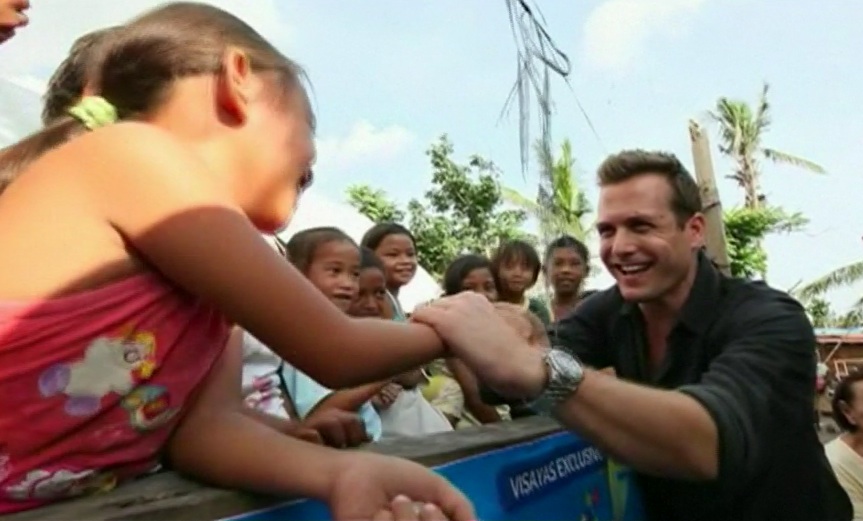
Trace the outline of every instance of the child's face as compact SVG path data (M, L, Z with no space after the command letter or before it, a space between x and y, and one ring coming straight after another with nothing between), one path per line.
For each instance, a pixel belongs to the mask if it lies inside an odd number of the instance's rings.
M359 289L358 283L360 256L359 249L353 244L347 241L330 241L317 246L312 261L307 270L307 277L317 288L343 311L347 312L358 293Z
M374 251L382 261L387 271L386 276L387 287L391 289L397 289L409 283L417 271L417 262L415 245L409 236L402 234L392 234L385 237Z
M359 279L359 289L357 297L352 303L349 309L348 313L353 316L360 317L376 317L383 318L386 304L386 281L384 273L380 269L373 267L360 270Z
M469 272L462 282L461 289L465 291L472 291L484 295L490 301L495 302L498 297L494 279L489 268L484 267L482 268L477 268Z
M553 250L548 262L547 269L547 274L556 294L561 295L571 295L578 291L586 274L586 268L585 261L574 248L558 248Z
M505 261L500 266L498 275L504 290L511 294L520 295L525 293L535 283L534 276L534 269L522 258L513 258Z

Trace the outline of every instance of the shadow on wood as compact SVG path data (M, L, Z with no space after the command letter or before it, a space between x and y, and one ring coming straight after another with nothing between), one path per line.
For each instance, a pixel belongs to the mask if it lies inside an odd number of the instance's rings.
M109 493L82 498L35 510L3 517L4 521L68 521L74 519L93 521L148 521L152 520L191 521L214 520L255 510L285 501L286 498L270 498L203 486L170 472L166 472L125 484ZM544 436L561 430L556 422L545 418L533 417L510 422L504 422L419 438L392 440L368 446L365 450L402 457L429 466L437 466L451 461ZM290 463L286 461L286 471L291 471Z

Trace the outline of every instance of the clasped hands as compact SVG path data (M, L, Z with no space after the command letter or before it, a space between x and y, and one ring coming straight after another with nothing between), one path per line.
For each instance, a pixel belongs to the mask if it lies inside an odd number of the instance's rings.
M483 383L503 397L514 399L537 397L542 391L547 379L547 371L539 347L548 347L548 340L543 330L536 327L528 311L516 305L504 303L491 303L484 296L471 292L464 292L457 295L441 298L415 310L411 317L412 321L432 327L443 340L452 354L464 362Z

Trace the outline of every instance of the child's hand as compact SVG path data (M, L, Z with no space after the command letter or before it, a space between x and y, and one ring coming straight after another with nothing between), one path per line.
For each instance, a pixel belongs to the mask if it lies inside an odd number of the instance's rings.
M499 302L494 304L497 314L503 318L510 326L514 328L521 338L527 340L530 345L536 347L538 346L545 347L549 346L549 341L545 328L540 320L529 311L520 306L508 303Z
M384 410L390 407L395 401L403 390L403 389L399 384L391 383L383 387L373 400L377 401L376 407L380 410Z
M404 459L368 453L356 453L347 458L343 467L336 475L329 496L329 505L334 519L357 520L366 519L392 521L475 521L476 517L468 499L443 478L426 468ZM434 504L435 508L423 506L418 513L414 507L414 501L418 504Z
M392 502L389 508L381 510L371 521L447 521L447 517L443 513L438 507L432 504L417 504L405 496L398 496Z
M358 415L335 409L323 409L313 413L301 422L301 428L315 430L324 444L338 448L355 447L370 441L363 422Z

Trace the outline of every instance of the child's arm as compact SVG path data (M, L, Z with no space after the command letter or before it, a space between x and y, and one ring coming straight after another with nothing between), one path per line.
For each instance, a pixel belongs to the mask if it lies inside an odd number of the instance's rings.
M228 347L215 365L196 399L189 407L167 445L167 453L176 470L217 486L282 496L314 498L328 503L334 519L372 519L398 495L406 495L412 500L440 505L451 521L468 521L476 519L468 501L442 478L416 464L392 457L326 448L286 436L243 414L239 392L242 357L239 349Z
M473 373L464 363L457 359L447 359L446 362L455 379L461 387L464 398L464 407L479 421L483 424L497 422L501 421L501 417L494 407L484 403L480 396L479 388L479 384Z
M384 379L421 365L445 353L439 337L428 326L373 319L351 319L337 309L318 290L268 245L241 208L234 204L236 186L228 186L218 174L210 171L190 149L168 134L147 124L121 123L104 132L91 133L77 142L82 158L82 179L93 206L139 255L175 284L218 305L226 314L285 359L330 388L350 387Z

